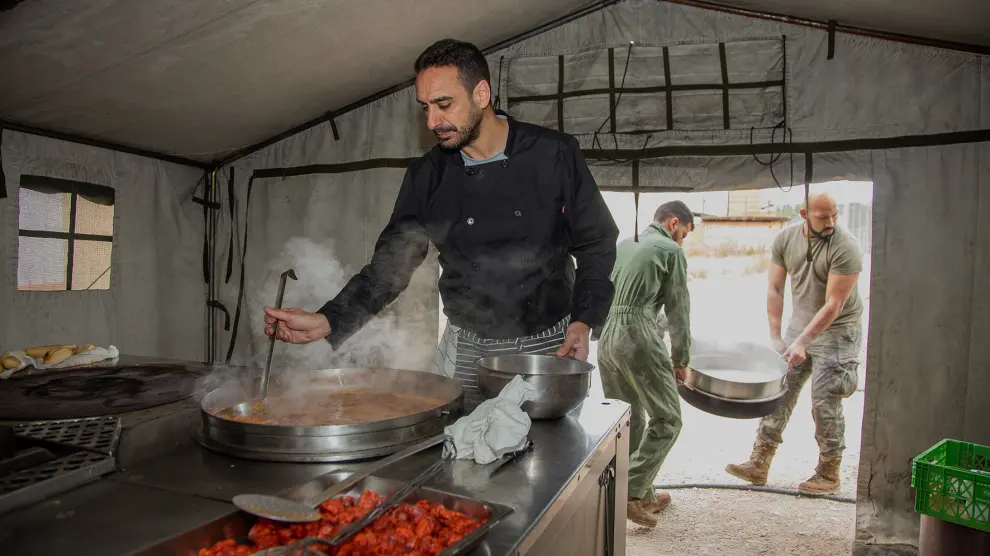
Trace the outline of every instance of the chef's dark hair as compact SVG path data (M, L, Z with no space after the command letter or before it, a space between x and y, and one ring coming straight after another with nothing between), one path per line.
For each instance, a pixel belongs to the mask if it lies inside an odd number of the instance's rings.
M687 205L681 201L670 201L660 206L655 212L654 219L655 223L663 224L668 220L675 217L679 219L680 223L688 224L692 230L694 226L693 222L694 216L693 212L689 209Z
M469 91L473 91L479 82L484 80L491 84L490 71L486 60L482 52L473 44L453 39L443 39L429 46L417 59L414 66L416 75L429 68L456 66L458 70L459 76L462 82Z

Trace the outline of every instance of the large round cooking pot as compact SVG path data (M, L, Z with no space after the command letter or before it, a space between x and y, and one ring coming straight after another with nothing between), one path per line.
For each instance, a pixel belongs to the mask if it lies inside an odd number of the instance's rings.
M691 405L705 412L724 417L743 419L761 418L774 412L780 405L787 390L786 381L787 365L780 355L771 348L750 343L739 343L726 346L709 346L691 354L691 365L682 384L678 385L678 391L681 397Z
M206 395L201 402L201 425L194 430L194 437L206 448L232 456L265 461L292 462L332 462L361 460L389 455L426 438L440 433L459 416L463 408L463 390L455 380L436 374L418 371L389 369L342 368L289 372L273 377L269 389L269 404L275 399L326 399L331 403L347 393L366 392L429 398L431 404L398 415L393 407L382 413L386 417L365 419L347 424L263 424L239 421L232 408L251 398L257 390L257 380L232 380ZM359 408L362 413L374 413L376 405L366 404ZM299 412L306 413L306 406L300 402ZM317 410L312 417L317 418L323 416Z
M508 383L517 376L521 376L529 383L536 387L536 398L523 403L521 407L532 419L552 419L562 417L580 405L588 397L591 381L591 372L595 367L586 361L549 355L508 354L481 358L476 363L478 374L477 378L480 391L488 399L496 397Z

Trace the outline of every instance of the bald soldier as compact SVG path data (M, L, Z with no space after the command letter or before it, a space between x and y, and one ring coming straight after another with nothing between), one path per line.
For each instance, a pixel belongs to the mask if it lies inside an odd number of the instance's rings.
M775 349L783 355L790 370L787 377L788 391L780 407L761 421L750 461L739 465L731 464L725 469L729 474L757 485L766 485L769 467L802 388L810 378L812 382L812 411L820 454L815 474L799 486L799 491L806 494L832 494L840 489L839 468L844 447L844 422L842 400L853 394L857 386L859 358L862 337L861 318L863 304L858 294L857 281L862 268L862 257L856 239L836 225L837 208L835 203L826 193L810 197L806 208L800 211L803 223L783 229L773 242L767 301L767 309L771 339ZM791 277L792 313L786 335L781 335L784 289L787 276Z

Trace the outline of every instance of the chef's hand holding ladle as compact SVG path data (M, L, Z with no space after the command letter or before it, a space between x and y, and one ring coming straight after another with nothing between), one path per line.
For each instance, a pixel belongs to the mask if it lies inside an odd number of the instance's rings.
M266 321L265 334L269 336L291 344L307 344L327 337L330 333L330 326L326 317L319 313L312 313L296 308L285 309L265 307Z

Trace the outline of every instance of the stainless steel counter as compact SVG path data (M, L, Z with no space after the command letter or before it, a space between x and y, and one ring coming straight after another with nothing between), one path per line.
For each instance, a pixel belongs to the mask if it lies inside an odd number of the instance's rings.
M256 462L217 455L189 442L153 460L140 463L94 483L20 511L0 517L0 544L3 554L23 556L59 554L100 555L129 554L208 523L236 511L228 501L236 494L248 492L289 494L298 499L320 487L319 477L332 471L358 468L361 464L297 464ZM619 401L590 400L562 420L535 421L530 435L535 449L491 475L489 468L461 460L428 484L434 488L507 505L515 511L493 529L477 553L486 555L559 554L560 543L582 536L599 547L594 554L624 555L629 406ZM421 454L380 473L388 479L410 479L439 456L439 448ZM600 476L608 476L612 468L617 478L608 488L600 485ZM602 537L614 545L607 552Z

